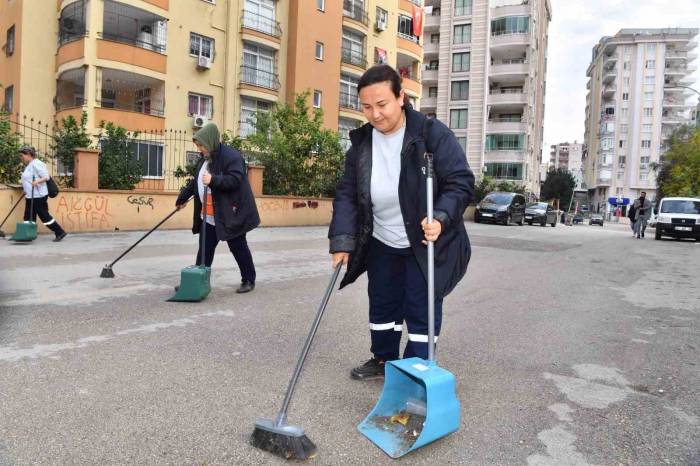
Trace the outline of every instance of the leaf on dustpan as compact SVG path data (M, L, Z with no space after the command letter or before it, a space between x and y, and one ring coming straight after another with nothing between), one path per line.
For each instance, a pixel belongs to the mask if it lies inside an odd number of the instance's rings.
M399 413L401 414L397 414L390 417L390 422L392 423L396 423L401 424L405 426L409 423L410 415L406 413Z

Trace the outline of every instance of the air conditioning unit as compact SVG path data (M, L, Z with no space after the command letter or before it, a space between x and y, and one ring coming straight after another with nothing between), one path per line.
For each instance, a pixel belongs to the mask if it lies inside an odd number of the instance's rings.
M211 57L199 56L198 59L197 68L200 69L210 69L211 67Z
M208 119L204 116L200 115L194 115L193 118L192 126L196 128L200 128L207 124L208 123Z
M379 31L383 31L387 29L388 27L387 20L385 19L378 19L375 25L376 30Z

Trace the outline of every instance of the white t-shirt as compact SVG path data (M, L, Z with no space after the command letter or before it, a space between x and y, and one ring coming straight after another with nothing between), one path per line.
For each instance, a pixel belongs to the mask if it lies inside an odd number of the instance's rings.
M399 201L399 180L401 169L401 153L405 131L405 123L401 129L390 135L385 135L374 128L372 136L372 157L371 194L373 214L373 237L390 247L397 248L409 248L410 244L405 228Z
M205 186L203 182L203 177L204 173L208 171L209 161L205 160L199 172L198 177L198 195L204 207L204 199L203 195ZM211 225L215 225L214 215L207 215L206 222ZM208 202L211 207L213 200L211 189L208 189ZM200 213L200 219L204 215Z
M48 190L46 182L39 184L33 188L33 195L32 192L32 176L36 179L49 177L48 171L45 163L37 159L35 159L24 168L21 177L22 183L26 198L38 198L48 196Z

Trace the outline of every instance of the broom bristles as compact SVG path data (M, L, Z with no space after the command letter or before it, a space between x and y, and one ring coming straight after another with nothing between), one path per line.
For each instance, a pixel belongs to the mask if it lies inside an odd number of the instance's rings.
M273 432L260 428L256 427L250 438L250 444L255 447L262 450L267 451L277 456L287 459L293 459L304 460L312 458L316 455L317 448L313 442L305 435L298 436Z

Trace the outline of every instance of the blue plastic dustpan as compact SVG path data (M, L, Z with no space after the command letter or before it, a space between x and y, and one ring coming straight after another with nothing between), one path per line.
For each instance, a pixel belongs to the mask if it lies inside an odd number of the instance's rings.
M358 426L358 430L392 458L397 458L458 430L460 423L460 404L456 396L456 381L454 375L448 371L439 367L433 362L417 358L410 358L387 362L385 366L385 383L380 399L372 411ZM395 418L392 422L392 416L400 416L404 413L408 414L408 420L405 426Z
M385 383L379 401L371 412L358 426L358 430L392 458L397 458L458 430L460 423L460 404L456 395L456 379L452 373L437 366L434 356L435 337L434 293L434 243L428 241L428 361L417 357L385 362ZM432 154L425 154L427 162L426 178L427 198L427 218L429 223L433 221Z

